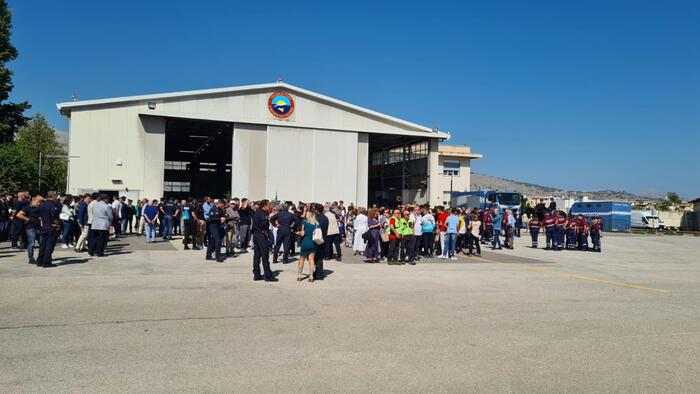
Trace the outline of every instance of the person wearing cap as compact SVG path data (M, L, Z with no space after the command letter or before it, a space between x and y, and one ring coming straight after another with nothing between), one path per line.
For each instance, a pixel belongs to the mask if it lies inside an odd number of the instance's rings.
M600 241L602 230L602 224L600 216L595 216L590 227L591 238L593 245L593 252L601 252L601 245Z

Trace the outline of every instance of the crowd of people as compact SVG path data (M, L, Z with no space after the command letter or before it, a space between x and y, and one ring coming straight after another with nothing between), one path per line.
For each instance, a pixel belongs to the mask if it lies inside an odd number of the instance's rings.
M589 250L588 239L590 235L594 251L599 252L602 226L599 216L591 221L581 215L570 217L553 207L519 213L517 209L501 211L499 207L480 209L464 209L410 205L400 205L395 208L345 206L343 201L320 203L251 201L246 198L218 199L211 198L178 200L170 198L134 201L121 197L98 193L60 197L54 192L32 197L26 192L0 196L0 241L9 239L13 253L26 248L29 263L42 267L53 267L52 252L59 242L62 248L99 257L104 256L106 246L110 240L129 234L144 236L147 244L156 242L158 238L169 242L176 235L182 235L183 250L206 250L205 259L218 262L253 249L253 280L277 281L270 267L270 253L273 265L281 260L286 264L298 253L298 280L324 280L323 261L330 259L342 260L342 243L369 263L386 263L390 265L414 264L422 258L456 259L459 252L469 256L481 256L481 245L490 245L492 250L511 249L523 230L529 231L532 240L531 247L537 249L540 231L544 231L547 250ZM33 251L38 243L39 252L35 260ZM309 275L302 274L308 261Z

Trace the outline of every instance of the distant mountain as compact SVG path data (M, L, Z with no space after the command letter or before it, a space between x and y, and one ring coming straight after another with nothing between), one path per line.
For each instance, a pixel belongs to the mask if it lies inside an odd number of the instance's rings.
M664 194L659 196L658 191L656 195L643 195L635 194L624 191L603 190L597 191L575 191L523 182L516 181L477 173L471 173L471 190L493 189L505 191L515 191L527 196L545 196L568 197L574 197L587 196L591 199L600 200L609 200L609 199L633 201L643 199L660 199L666 196Z

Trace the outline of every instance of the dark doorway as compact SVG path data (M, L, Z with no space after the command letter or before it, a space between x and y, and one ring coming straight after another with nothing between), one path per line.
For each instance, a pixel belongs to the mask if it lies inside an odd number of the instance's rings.
M393 207L401 203L410 203L427 201L428 169L429 140L425 138L377 134L369 134L369 158L368 201L370 205L385 206Z
M232 144L233 127L232 123L171 118L166 121L164 180L164 197L173 197L179 199L190 197L200 198L204 196L222 198L230 195L231 183Z

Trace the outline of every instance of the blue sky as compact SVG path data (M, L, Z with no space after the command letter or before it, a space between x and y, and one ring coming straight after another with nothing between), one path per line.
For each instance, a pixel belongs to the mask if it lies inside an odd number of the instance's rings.
M700 1L660 1L424 2L305 2L281 3L212 1L162 1L122 2L9 0L14 16L13 40L20 57L9 66L15 71L13 100L27 100L58 129L67 130L67 121L56 111L55 102L69 101L74 90L80 99L86 99L272 82L280 75L289 83L404 119L453 132L452 144L466 144L485 156L472 165L477 172L551 186L582 190L610 189L676 191L684 197L700 198Z

